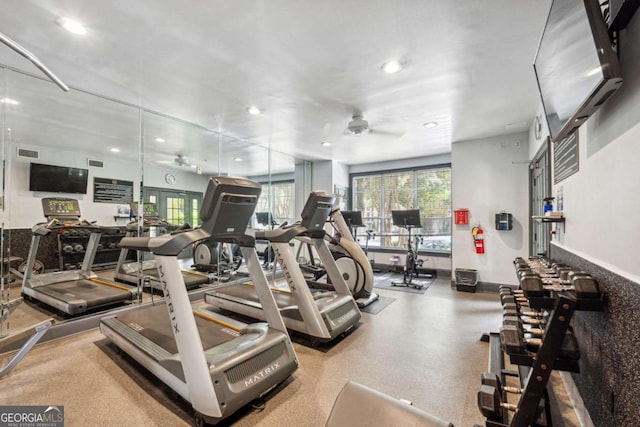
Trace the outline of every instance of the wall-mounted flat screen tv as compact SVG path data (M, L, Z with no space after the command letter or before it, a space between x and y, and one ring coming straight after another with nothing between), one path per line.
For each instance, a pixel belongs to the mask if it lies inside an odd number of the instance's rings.
M64 193L87 194L88 170L86 169L48 165L35 163L31 163L30 168L29 190L34 191Z
M541 97L552 141L556 142L562 140L583 123L609 98L622 83L617 55L613 49L601 11L597 0L553 0L534 62L534 67Z

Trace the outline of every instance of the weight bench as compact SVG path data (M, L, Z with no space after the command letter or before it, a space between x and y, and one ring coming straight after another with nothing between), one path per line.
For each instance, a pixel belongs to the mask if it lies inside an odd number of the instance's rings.
M337 397L325 427L386 427L394 425L403 426L448 427L454 427L452 424L418 409L403 401L391 397L355 382L349 381L343 388Z

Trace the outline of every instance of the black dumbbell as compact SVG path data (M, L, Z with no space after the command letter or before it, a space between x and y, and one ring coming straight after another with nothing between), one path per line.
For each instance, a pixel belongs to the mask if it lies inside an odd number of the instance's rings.
M507 386L503 386L500 379L498 375L492 372L485 372L481 374L481 385L487 385L493 387L497 390L500 395L504 392L514 394L523 394L523 389L517 387Z
M524 354L527 350L532 351L536 351L542 344L542 340L538 338L524 338L517 327L512 325L506 325L501 328L500 333L501 342L503 350L509 354ZM577 340L571 332L567 330L562 345L558 352L559 357L574 360L580 359L580 352Z
M84 246L81 244L78 243L73 245L73 248L75 252L79 253L84 251Z
M107 244L108 248L113 249L117 247L117 243L115 242L110 242Z
M513 303L508 302L503 305L503 316L510 315L521 315L529 317L538 318L542 317L544 315L540 312L535 310L528 307L521 306Z
M543 283L540 277L529 277L527 276L520 279L520 288L523 290L524 294L527 298L536 297L544 297L544 288Z
M70 244L63 244L62 247L62 252L67 253L73 253L74 251L74 247Z
M574 274L576 275L569 274L569 279L571 284L574 288L578 298L600 298L601 294L597 283L590 275L580 274Z
M77 270L78 269L82 269L82 262L78 262L76 265Z
M69 263L65 263L63 269L66 270L70 270L75 268L75 266L73 266L73 265Z
M527 333L532 335L536 337L542 337L544 334L544 330L540 328L524 328L523 325L528 324L526 325L544 326L544 322L538 320L530 319L522 319L518 317L514 316L507 316L503 318L503 325L511 325L515 326L519 329L522 334Z
M511 404L502 402L502 397L497 388L492 386L483 384L478 392L477 398L478 402L478 407L483 416L489 419L498 420L503 417L503 409L511 411L516 411L518 406Z
M105 246L101 243L98 243L97 248L97 250L102 250L104 247Z
M519 296L512 294L501 294L500 297L502 305L509 304L515 304L521 307L529 307L529 305L528 300L524 297Z

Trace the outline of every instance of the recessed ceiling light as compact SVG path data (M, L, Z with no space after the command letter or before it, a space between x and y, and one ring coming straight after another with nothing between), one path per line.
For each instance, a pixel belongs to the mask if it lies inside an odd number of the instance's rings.
M56 19L56 23L64 28L68 31L75 34L79 35L83 35L87 34L87 29L79 22L73 19L66 17L60 17Z
M193 164L189 166L192 168L197 168L197 165Z
M239 157L234 157L234 158L233 160L237 162L239 162L243 161L243 159Z
M160 137L155 137L154 140L155 142L162 143L166 142L166 140L164 138Z
M10 105L18 105L19 103L19 102L13 99L9 98L0 98L0 103L4 103Z
M399 72L403 67L401 63L399 61L395 60L391 60L383 64L381 68L385 73L391 74Z
M427 122L422 125L426 128L434 128L438 126L438 123L436 122Z
M247 110L248 113L252 115L257 115L261 114L261 110L256 106L250 106Z
M111 148L111 152L117 153L121 151L120 150L119 148Z
M327 142L322 142L321 145L325 147L327 147L331 146L331 143Z

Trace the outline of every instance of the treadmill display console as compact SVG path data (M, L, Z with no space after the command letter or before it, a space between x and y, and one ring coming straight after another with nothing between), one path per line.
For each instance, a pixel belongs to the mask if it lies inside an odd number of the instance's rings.
M320 191L315 191L310 194L304 207L301 216L302 217L301 224L303 226L309 230L319 230L323 228L335 201L335 197Z
M150 202L143 202L143 215L145 222L150 221L157 221L159 218L159 216L156 203ZM138 203L134 202L130 204L130 209L132 210L133 218L138 216L137 204Z
M78 200L74 199L56 198L44 198L42 201L43 211L45 217L70 217L79 218L81 215Z

